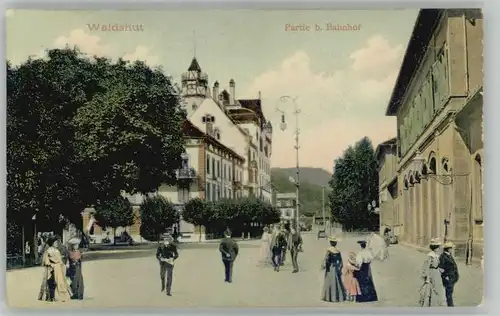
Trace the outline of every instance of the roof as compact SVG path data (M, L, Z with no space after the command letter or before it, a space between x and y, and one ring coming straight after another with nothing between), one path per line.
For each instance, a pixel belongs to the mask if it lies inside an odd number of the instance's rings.
M266 121L263 113L262 110L261 100L259 99L240 99L238 100L242 107L254 111L262 121L261 123L264 124Z
M377 159L377 161L379 156L382 152L382 150L383 148L393 146L397 144L397 138L395 137L393 138L392 138L379 144L376 148L375 152L375 156Z
M193 58L190 65L188 69L188 71L196 71L201 72L201 68L196 58L194 56Z
M233 155L234 156L243 161L245 161L245 159L234 151L223 144L215 138L203 132L190 121L189 120L185 120L182 127L183 135L188 137L197 138L203 138L207 140L214 145L227 151Z
M385 115L390 116L394 116L404 98L406 92L409 86L414 73L418 68L426 52L426 48L427 48L438 22L445 10L443 9L421 9L417 17L403 60L389 103L387 107Z

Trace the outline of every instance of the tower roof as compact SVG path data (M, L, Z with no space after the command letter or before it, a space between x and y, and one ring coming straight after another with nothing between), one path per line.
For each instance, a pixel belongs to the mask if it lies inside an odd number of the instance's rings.
M196 71L201 72L201 68L198 62L194 56L193 58L190 65L188 69L188 71Z

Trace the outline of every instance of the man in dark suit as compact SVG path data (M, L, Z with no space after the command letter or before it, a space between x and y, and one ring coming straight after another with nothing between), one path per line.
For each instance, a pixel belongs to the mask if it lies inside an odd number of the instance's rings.
M225 268L225 282L232 283L232 278L233 264L238 254L239 248L237 242L231 238L231 232L227 229L225 233L225 238L221 242L219 248L222 258L223 263Z
M292 273L296 273L299 271L298 260L298 253L300 252L302 245L302 238L300 234L296 229L297 228L293 227L292 226L289 238L288 245L290 252L291 257L293 266L293 270Z
M173 239L170 234L163 234L163 242L158 248L156 253L156 257L160 264L161 291L163 292L165 289L165 275L166 277L166 294L171 297L171 288L173 279L173 275L174 261L178 258L178 254L177 247L172 243Z
M446 298L448 307L454 307L453 297L454 287L459 279L459 275L457 265L451 253L454 246L452 242L446 242L443 246L443 252L440 256L439 261L439 268L442 269L441 277L446 293Z
M286 248L287 244L286 236L284 232L283 228L282 228L276 232L276 236L273 240L272 247L272 261L274 268L275 272L279 272L280 267L282 264L283 252Z

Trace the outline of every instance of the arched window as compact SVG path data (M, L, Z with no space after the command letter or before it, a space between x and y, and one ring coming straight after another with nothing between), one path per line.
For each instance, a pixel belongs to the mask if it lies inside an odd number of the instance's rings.
M441 163L442 167L444 171L444 172L448 172L449 170L449 162L448 158L444 157L443 159L442 157Z
M435 157L432 157L429 163L429 172L433 174L437 174L437 170L436 159Z

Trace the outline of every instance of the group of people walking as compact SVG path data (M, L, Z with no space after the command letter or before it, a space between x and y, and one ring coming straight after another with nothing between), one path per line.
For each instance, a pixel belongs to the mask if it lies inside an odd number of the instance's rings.
M348 258L344 264L340 250L337 248L338 240L334 235L328 238L330 245L327 249L322 267L325 271L325 276L322 294L322 300L330 302L342 302L346 301L357 302L371 302L379 300L377 294L373 280L371 269L371 263L373 259L373 255L367 247L367 241L363 240L358 241L361 249L357 254L353 252L349 253Z
M261 243L260 255L258 264L262 266L271 265L277 273L280 271L280 267L285 264L287 252L289 252L293 268L292 273L297 273L299 270L298 259L298 255L302 250L302 237L295 227L288 224L284 224L280 225L276 225L271 227L264 227Z
M43 273L43 277L38 299L48 301L59 301L64 302L73 299L83 300L84 291L83 278L81 264L82 255L79 249L80 240L76 239L69 240L69 250L62 244L61 239L56 236L49 236L45 241L45 247L41 252L41 263L44 268Z

